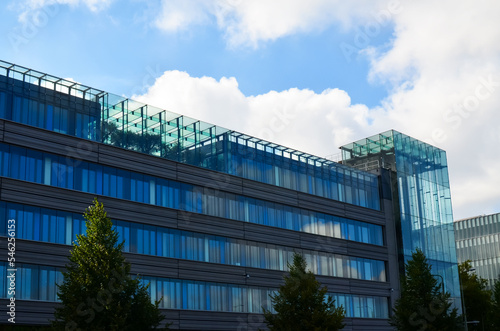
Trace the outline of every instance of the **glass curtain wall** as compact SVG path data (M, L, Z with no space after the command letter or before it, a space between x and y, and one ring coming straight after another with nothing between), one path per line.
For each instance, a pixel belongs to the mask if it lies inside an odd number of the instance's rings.
M377 176L344 166L332 161L288 148L237 132L228 130L217 126L69 81L5 62L0 61L0 118L6 119L74 136L202 167L261 182L378 210L380 205Z
M291 261L294 252L298 252L305 257L309 270L318 275L386 282L385 261L322 252L231 238L124 221L118 220L113 220L114 226L119 235L119 242L124 242L123 251L134 253L205 262L283 271L288 271L287 262ZM82 215L68 212L0 201L0 236L7 236L7 219L16 219L16 235L18 239L23 239L71 245L76 239L76 235L85 233L85 221ZM318 245L318 249L323 248Z
M193 185L183 183L101 165L11 145L0 143L0 176L22 180L122 199L145 203L197 213L298 231L379 245L383 245L382 226L316 212L304 209Z
M144 276L140 279L143 285L149 284L148 290L153 301L161 299L160 308L170 309L197 310L227 312L262 313L262 306L272 310L269 297L276 289L231 284ZM62 283L63 277L60 269L53 267L17 263L16 290L16 300L31 300L58 301L56 283ZM388 318L388 302L387 297L355 295L357 294L329 293L335 300L335 304L344 306L347 317L366 318ZM7 262L0 262L0 298L9 298L6 290L7 274Z
M397 187L393 187L393 191L397 192L397 204L399 208L397 215L400 226L400 236L402 240L402 245L399 249L405 262L411 259L411 255L417 247L423 250L432 266L432 272L442 277L446 291L450 292L457 308L461 311L459 284L451 199L446 156L445 151L393 130L391 130L341 147L342 151L343 162L352 166L363 167L375 162L378 166L394 170L397 178Z
M488 280L488 288L492 290L496 280L500 278L500 214L494 214L490 215L484 215L454 222L457 256L458 262L461 263L467 260L471 260L471 266L475 269L475 273L479 276Z

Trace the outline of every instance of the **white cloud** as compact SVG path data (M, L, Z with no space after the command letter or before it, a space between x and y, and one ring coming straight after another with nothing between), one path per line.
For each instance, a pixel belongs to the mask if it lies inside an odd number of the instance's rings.
M417 138L422 139L447 151L455 213L459 218L500 211L500 173L494 170L500 162L500 154L496 152L500 147L499 131L500 113L497 108L500 103L500 45L494 41L500 40L500 23L497 18L500 11L500 3L493 1L448 1L436 2L424 1L403 3L404 10L394 18L395 30L394 42L388 52L373 56L371 78L377 81L391 82L393 89L384 106L388 119L382 113L372 112L376 125L381 121L391 121L396 128Z
M244 46L257 47L262 42L272 41L291 34L308 32L323 29L333 24L339 24L345 27L352 26L352 21L361 18L368 18L373 19L382 10L386 10L389 5L386 1L378 0L363 0L357 1L355 6L347 2L338 0L312 0L308 1L296 0L190 0L163 0L161 12L155 20L155 25L164 31L173 32L186 29L191 25L217 22L218 27L224 32L230 46Z
M185 72L171 71L164 73L140 100L222 126L265 138L290 147L319 155L333 154L341 144L393 128L447 150L455 214L460 217L500 211L500 172L496 171L500 162L500 111L500 36L500 2L493 0L444 0L440 1L374 0L345 1L335 0L162 0L153 22L156 27L170 33L185 30L194 25L213 24L221 30L230 47L256 47L286 36L320 31L332 27L361 30L368 34L381 20L390 21L394 29L392 40L383 48L369 47L358 32L355 40L346 40L370 60L371 68L368 79L388 87L388 97L377 107L370 109L364 105L352 105L348 91L331 88L320 93L292 88L284 91L273 91L255 96L246 96L239 90L236 78L191 77ZM105 10L114 0L23 0L15 3L21 13L19 20L35 20L37 11L59 6L83 7L94 12Z
M219 80L209 77L196 78L179 71L166 71L144 95L132 97L133 99L201 120L252 135L310 153L324 155L337 153L339 144L355 138L352 134L355 129L366 127L368 110L364 105L351 105L350 98L345 91L330 89L318 94L310 90L301 90L294 88L279 92L273 91L255 96L245 96L239 89L235 78L223 78Z
M383 82L389 85L389 95L377 108L369 109L363 105L352 105L347 91L330 89L318 94L308 90L293 89L247 97L239 89L235 78L214 79L209 77L195 78L180 72L166 72L141 99L193 117L275 141L286 146L320 155L335 153L342 144L393 128L447 150L455 215L459 218L500 211L500 173L497 169L500 162L500 111L500 42L499 1L438 1L365 2L309 1L272 1L215 0L201 8L202 12L188 8L196 3L192 0L179 19L172 19L173 30L192 24L209 22L211 17L224 32L231 46L247 45L258 47L259 43L273 40L287 35L323 29L329 25L338 24L346 28L372 25L384 10L397 8L397 15L380 16L392 20L395 29L392 43L383 50L375 48L364 50L371 61L370 79L375 82Z
M241 125L245 118L242 114L249 114L248 105L245 100L246 98L238 88L238 84L235 78L221 78L218 82L215 78L207 77L197 78L189 76L187 73L174 70L165 72L161 77L157 78L153 86L151 86L145 95L137 96L132 96L133 99L147 103L161 108L225 127L230 128Z
M76 7L82 5L86 7L93 12L98 12L103 10L109 7L114 0L24 0L26 1L21 1L15 4L20 8L21 12L18 19L22 22L29 20L31 15L36 15L37 11L50 6L67 5L72 7Z
M186 29L193 24L200 24L209 22L210 1L198 0L162 0L160 13L154 21L154 25L160 29L169 32L175 32Z

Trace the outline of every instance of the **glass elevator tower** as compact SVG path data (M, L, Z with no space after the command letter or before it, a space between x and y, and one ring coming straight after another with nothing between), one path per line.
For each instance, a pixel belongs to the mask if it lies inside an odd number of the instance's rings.
M398 241L398 250L400 265L400 272L404 272L404 263L411 259L411 254L418 248L422 249L432 266L432 273L441 276L438 280L451 295L455 306L461 311L460 296L460 290L453 223L452 207L446 155L445 151L393 130L389 131L342 146L342 163L360 169L367 170L379 168L389 169L391 173L391 182L392 196Z

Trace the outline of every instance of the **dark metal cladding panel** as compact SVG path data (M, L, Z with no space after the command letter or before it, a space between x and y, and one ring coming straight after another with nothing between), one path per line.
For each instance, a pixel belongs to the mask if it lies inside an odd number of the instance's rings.
M329 292L336 293L336 292L343 293L351 293L348 291L346 291L346 289L350 284L349 279L345 278L336 277L316 276L316 278L322 285L323 286L327 286Z
M59 155L74 159L79 159L91 162L97 162L98 158L98 144L90 141L34 127L24 125L9 121L5 121L3 142L10 143L17 145Z
M300 192L298 192L298 207L314 210L320 212L342 217L345 217L345 203L343 203L325 198L321 197Z
M240 285L246 285L245 268L243 267L233 266L227 265L193 261L179 260L179 278L184 279L222 283L228 283Z
M167 322L172 324L168 327L173 330L259 330L257 329L268 330L262 314L231 313L202 311L195 311L167 309L160 309L165 318L160 326ZM16 325L48 325L49 321L53 319L53 312L56 305L55 303L39 301L16 300ZM375 319L366 319L346 318L343 323L347 325L341 330L346 331L385 331L394 330L389 325L387 320ZM0 314L6 317L8 299L0 299Z
M150 276L168 278L179 278L179 260L169 258L130 253L124 253L124 256L129 263L131 263L131 274L137 274L143 276Z
M122 200L113 198L109 198L100 196L99 201L103 203L105 207L109 217L119 220L135 222L149 225L173 228L177 228L177 210L155 206L129 201Z
M3 178L2 189L0 193L1 200L60 210L83 214L84 210L91 204L95 196L93 194L74 191L70 191L72 195L68 195L68 190L49 186L10 179ZM126 221L139 222L144 224L177 228L177 210L169 209L135 202L100 196L97 198L105 205L108 216L112 218Z
M346 217L375 224L384 225L385 223L385 215L383 212L377 211L370 209L357 206L351 205L346 204Z
M244 179L243 184L243 194L249 196L260 199L276 202L293 206L297 206L298 201L297 198L297 192L289 189L283 188L268 184L253 181Z
M40 301L16 300L16 325L22 326L23 325L48 325L53 318L54 310L57 304L56 303ZM161 313L165 316L165 320L159 325L161 326L168 322L173 324L169 327L172 329L178 329L179 321L179 310L171 310L161 309ZM8 300L6 299L0 299L0 313L3 316L7 316L7 306Z
M304 249L321 251L323 252L343 254L347 254L348 250L347 248L348 243L346 240L333 238L325 236L321 236L305 233L300 233L300 247Z
M49 302L38 301L20 300L16 299L15 324L19 326L26 325L45 325L49 324L49 320L52 320L54 317L54 311L55 303ZM3 318L2 323L6 323L9 315L7 315L7 304L10 302L6 299L0 299L0 313L4 319Z
M71 247L67 245L49 243L32 241L30 240L16 239L16 263L23 263L44 265L63 268L68 262L68 258ZM7 257L7 241L6 237L0 237L0 253Z
M379 331L394 330L394 328L390 326L388 320L382 319L364 319L358 318L360 319L352 319L352 330L361 331Z
M7 178L3 178L2 183L1 200L20 203L42 207L59 209L65 211L73 211L82 213L92 202L94 196L91 194L80 192L67 190L40 184L31 183Z
M378 296L385 297L389 296L391 291L391 287L390 286L386 286L386 288L377 288L376 286L370 287L361 288L356 286L352 286L351 293L354 294L368 296Z
M244 222L231 220L210 216L180 211L177 211L178 228L182 230L224 236L233 238L244 239Z
M189 165L179 163L177 166L177 180L182 182L205 187L217 191L223 191L238 194L242 194L242 178L223 173L205 169Z
M283 284L283 276L285 273L281 271L271 270L266 270L255 268L246 267L245 270L246 274L249 276L246 280L246 284L249 286L276 288Z
M180 311L179 318L179 325L182 330L198 330L202 329L209 330L251 330L247 328L248 314L234 312L230 313L199 311L189 311Z
M3 141L4 139L4 131L5 121L1 119L0 120L0 141Z
M373 259L388 261L388 250L386 246L377 246L363 243L351 242L347 243L348 250L348 254L351 256Z
M274 227L270 227L256 224L244 223L245 233L245 239L255 241L287 246L296 247L300 241L300 233L298 232Z
M155 176L167 179L175 179L176 175L175 174L176 166L175 162L166 159L120 148L101 144L99 144L99 163L110 166L146 174L151 176Z

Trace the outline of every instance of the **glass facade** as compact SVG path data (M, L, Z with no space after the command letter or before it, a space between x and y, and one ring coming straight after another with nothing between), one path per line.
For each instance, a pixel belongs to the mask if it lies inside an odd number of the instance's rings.
M153 300L163 299L159 307L170 309L197 310L228 312L262 313L262 306L271 309L269 296L275 289L239 285L223 283L184 280L158 277L144 277L140 280L145 284L149 284L149 292ZM63 278L61 271L57 268L30 264L17 264L17 275L16 282L22 282L22 284L16 283L16 299L31 300L57 301L57 288L54 284L62 282ZM370 318L388 318L388 302L386 297L368 296L349 294L329 293L335 300L335 304L344 306L347 317ZM6 262L0 262L0 297L7 298L6 286L7 272Z
M9 63L0 61L0 117L17 122L145 153L261 182L373 209L380 210L380 200L376 176L344 166L332 161L301 152L237 132L232 131L105 92Z
M124 251L128 252L172 258L274 270L287 271L287 262L291 260L294 252L300 253L304 256L311 271L318 275L386 282L385 262L371 259L308 250L211 235L117 220L112 220L119 235L119 242L124 241ZM17 238L31 240L71 245L76 239L76 235L85 233L85 221L82 216L74 213L5 202L0 201L0 236L7 236L7 219L16 219Z
M22 180L90 193L177 209L197 213L264 225L378 245L383 245L383 238L381 226L330 215L226 192L196 186L96 164L0 143L0 176Z
M179 181L113 167L0 142L0 177L16 179L20 185L28 186L26 181L65 189L69 196L76 191L142 203L141 208L163 207L178 210L187 215L193 213L311 234L316 236L302 235L296 244L291 239L284 245L269 244L256 233L242 239L204 233L204 228L195 228L196 232L143 224L141 220L112 220L120 240L125 242L124 252L208 263L214 268L228 268L216 264L272 270L285 271L294 252L302 253L311 271L318 275L338 278L347 293L330 293L339 305L343 305L349 318L389 318L388 296L372 296L371 286L389 289L385 261L367 258L363 255L373 248L377 252L368 256L384 260L383 226L361 221L367 219L360 214L358 220L318 212L306 208L253 198L250 193L238 194L208 187L194 185ZM364 216L380 210L379 182L376 175L187 117L26 68L0 61L0 118L26 125L196 166L280 187L362 207ZM149 290L153 300L163 297L161 308L230 312L262 313L261 307L269 304L269 296L276 288L245 286L234 284L145 276L141 280L150 284ZM0 201L0 236L6 236L7 219L16 219L16 238L35 241L69 245L86 230L83 216L71 212L13 203L15 197L5 197L5 201ZM44 266L34 263L17 264L16 299L57 302L57 284L62 281L61 270L52 266ZM327 253L321 235L369 245L354 245L344 242L342 254ZM0 261L0 298L6 298L6 263ZM346 206L343 214L357 219L355 206ZM298 201L306 201L305 195L299 195ZM274 282L263 282L267 285L274 286ZM317 197L306 196L319 201Z
M343 163L360 168L365 168L373 164L395 171L396 179L393 189L397 194L395 200L397 222L400 227L399 234L401 242L399 246L402 262L411 259L411 255L417 247L423 250L432 266L432 272L443 277L444 286L455 301L455 306L461 311L460 293L451 200L446 155L445 151L395 131L391 130L341 147Z
M494 281L500 279L500 214L494 214L490 215L484 215L462 220L458 220L454 224L457 255L458 262L461 263L467 260L471 260L471 266L475 269L475 273L479 276L488 280L488 288L493 289Z

